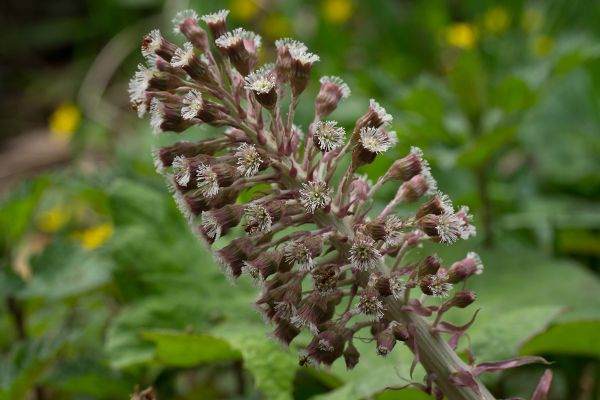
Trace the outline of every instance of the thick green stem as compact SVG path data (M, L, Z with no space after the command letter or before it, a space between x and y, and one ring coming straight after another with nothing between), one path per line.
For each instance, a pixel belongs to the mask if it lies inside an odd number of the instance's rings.
M452 373L464 370L469 370L469 366L464 363L440 335L431 331L431 325L427 320L412 312L403 311L398 301L390 300L387 304L389 314L396 320L402 322L408 326L413 326L415 330L416 345L418 349L419 361L427 372L434 377L434 381L445 396L451 400L491 400L496 399L476 377L475 380L479 388L479 393L467 387L458 387L452 384L450 380Z

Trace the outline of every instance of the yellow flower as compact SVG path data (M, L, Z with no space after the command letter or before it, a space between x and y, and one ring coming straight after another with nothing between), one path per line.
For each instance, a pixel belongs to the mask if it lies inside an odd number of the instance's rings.
M546 35L542 35L535 38L532 44L532 51L534 55L541 58L547 56L551 52L554 47L554 40L550 36Z
M540 10L533 8L527 8L523 13L521 19L521 25L522 29L526 32L531 32L538 31L542 28L544 21L544 14Z
M56 108L56 109L52 114L49 121L49 128L53 138L62 141L69 141L76 130L79 126L81 121L81 114L79 109L73 104L69 103L65 103Z
M279 38L289 36L291 31L290 24L288 20L284 15L280 14L273 13L268 15L265 19L261 31L264 32L265 36L272 38Z
M322 4L322 11L324 19L332 23L344 23L352 16L353 12L353 7L352 0L325 0Z
M112 235L113 231L113 227L111 223L106 223L97 226L86 229L77 234L76 237L81 243L84 248L88 250L92 250L100 246Z
M508 12L505 7L501 6L496 6L487 10L484 15L484 26L486 30L494 34L500 34L506 31L510 24L510 16Z
M468 23L455 23L447 28L446 35L446 39L449 44L455 47L466 49L473 48L477 44L478 38L478 33L476 28L472 24Z
M257 14L259 10L255 0L230 0L229 7L233 16L240 19L245 21L249 20Z
M43 232L48 233L54 233L58 231L69 221L70 215L66 209L61 206L57 206L48 211L41 214L38 219L37 224L38 228Z

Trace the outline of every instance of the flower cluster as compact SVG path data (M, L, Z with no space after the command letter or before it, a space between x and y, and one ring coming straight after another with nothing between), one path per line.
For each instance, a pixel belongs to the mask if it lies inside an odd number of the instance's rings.
M352 369L360 359L354 336L372 334L378 355L388 355L399 341L405 343L419 358L419 339L412 319L434 314L438 317L429 325L434 331L444 312L453 307L464 308L476 300L473 292L464 290L464 281L484 270L480 259L474 252L448 266L433 254L416 263L406 263L404 255L428 241L450 244L476 234L467 207L455 208L447 196L440 192L420 149L413 147L407 155L395 161L375 185L356 172L396 145L396 133L390 129L393 117L373 99L351 129L329 118L351 91L340 77L323 77L314 103L315 115L305 133L293 123L298 100L308 86L313 66L320 59L300 42L287 38L276 41L276 63L258 66L261 37L243 29L228 30L226 24L227 10L199 17L192 10L179 13L174 21L174 31L186 40L180 48L154 30L143 39L142 50L147 65L140 65L129 86L131 104L141 117L149 111L154 132L181 133L197 125L216 127L210 136L197 142L181 141L154 151L157 170L166 177L177 204L195 231L210 248L227 276L233 280L245 275L263 289L255 306L273 327L272 336L287 346L306 329L313 338L301 353L301 363L328 366L340 358ZM373 207L373 199L384 185L398 185L394 198L378 213ZM248 202L239 204L240 194L261 185ZM423 361L432 381L446 378ZM398 213L399 205L413 204L413 213ZM423 305L429 296L443 299L433 305ZM210 36L198 21L205 21Z

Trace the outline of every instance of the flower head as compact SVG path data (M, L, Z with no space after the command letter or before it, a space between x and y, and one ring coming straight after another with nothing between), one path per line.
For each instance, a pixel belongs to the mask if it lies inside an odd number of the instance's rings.
M283 38L275 41L275 45L278 50L284 49L285 48L289 50L295 49L294 50L306 51L308 50L307 46L303 43L299 41L289 38Z
M320 238L307 238L292 242L285 248L285 258L288 263L292 264L297 264L301 270L311 271L315 266L315 258L321 253L322 243Z
M181 33L181 25L187 21L185 20L198 21L198 15L195 11L190 9L186 9L178 12L172 20L173 27L173 31L176 35Z
M181 109L182 117L187 120L195 118L202 109L204 104L202 96L200 92L196 90L192 90L185 95L184 96L182 101L183 105Z
M265 94L270 92L275 86L275 77L273 71L273 64L269 64L264 66L258 70L252 73L245 77L245 89L250 90L257 93Z
M398 245L401 241L404 236L403 230L405 227L405 222L396 215L392 215L384 221L384 235L383 239L386 246L390 247Z
M312 214L318 209L326 207L331 201L331 197L330 195L331 191L323 181L311 181L302 184L302 188L300 191L300 202L305 207L306 211Z
M426 215L430 214L439 215L449 213L454 213L454 208L452 202L448 196L438 191L426 202L421 205L417 211L416 218L419 219Z
M222 233L221 225L214 214L206 211L201 213L201 228L204 232L207 238L214 240L219 239Z
M453 286L452 284L448 282L448 277L444 274L439 273L435 275L428 275L422 278L419 285L424 294L436 297L445 297L449 296L449 292L452 290Z
M324 87L333 86L339 93L341 99L345 99L349 97L351 93L349 86L339 77L335 76L322 76L319 81L322 86L322 91Z
M318 121L315 126L315 130L314 134L319 147L322 151L329 152L341 147L344 143L345 135L345 131L343 127L338 127L336 121Z
M247 31L241 28L238 28L231 32L227 32L221 36L216 39L215 42L216 46L222 48L226 49L231 48L242 43L244 37Z
M461 223L461 239L466 240L476 235L476 230L475 226L471 224L473 217L470 213L468 206L462 206L456 214L456 216L460 219Z
M194 47L190 42L186 42L183 44L183 48L177 48L171 60L171 65L174 67L182 67L190 65L192 59L195 55Z
M245 89L253 92L255 97L259 103L268 109L272 110L276 104L277 100L277 94L275 90L276 84L276 79L273 64L266 64L258 70L245 77Z
M178 156L174 158L172 165L174 177L177 183L182 186L187 186L190 180L192 172L190 170L190 162L186 157L182 156Z
M165 110L161 101L157 98L153 98L151 102L150 111L151 118L150 123L153 129L153 133L158 133L163 130L161 127L164 121L165 117Z
M348 86L341 78L334 76L325 76L320 79L320 84L321 84L319 92L315 101L315 107L319 118L323 118L332 113L337 107L341 100L347 98L350 94L350 90Z
M168 61L170 60L176 50L176 46L164 39L161 34L160 30L154 29L143 38L142 43L142 54L146 59L150 61L155 60L157 55Z
M201 19L206 23L208 27L211 32L213 39L215 39L221 36L227 32L226 19L229 13L229 10L224 9L213 13L207 14L202 16Z
M161 33L159 29L154 29L143 38L142 45L142 53L145 57L149 53L153 53L160 48L161 40L162 42L162 37Z
M286 247L285 253L286 261L291 264L298 264L302 270L310 270L315 266L314 261L308 249L301 242L295 242Z
M144 116L147 110L146 90L148 89L149 81L154 77L154 71L142 64L138 64L138 69L132 78L129 82L128 90L130 98L130 103L137 112L140 118Z
M299 47L290 47L290 53L292 60L304 66L313 66L311 65L320 60L319 56L313 53L308 52L305 48Z
M247 177L255 175L259 170L262 164L263 164L263 160L260 155L255 146L247 143L243 143L238 146L235 153L235 157L237 158L237 168L240 174Z
M362 128L360 132L360 145L367 150L372 153L377 153L377 154L385 152L391 148L395 142L395 135L391 135L387 130L371 127Z
M469 252L465 258L453 264L450 268L448 274L449 278L449 282L453 283L457 283L462 281L473 275L478 275L483 273L484 268L483 264L479 255L474 252Z
M398 276L393 276L389 278L389 285L392 296L396 299L401 299L404 295L407 285L407 283Z
M466 259L470 262L472 262L475 266L475 275L479 275L483 273L484 267L483 263L480 257L477 253L473 252L468 252L467 255Z
M362 293L359 300L358 307L359 311L363 314L376 320L383 318L385 309L383 303L379 297L378 293L376 289L371 287L367 287Z
M438 223L436 228L439 238L442 243L451 244L455 242L462 237L462 233L461 222L458 216L452 213L446 213L438 216Z
M218 23L223 22L225 21L230 11L226 9L223 9L216 12L207 14L200 17L201 20L208 24L214 24Z
M264 206L260 204L252 204L245 208L246 220L246 230L250 235L261 233L266 233L270 231L272 226L273 221L268 209Z
M378 128L379 127L390 124L392 122L393 118L378 102L373 99L370 99L369 106L366 116L365 126L369 126Z
M215 171L212 170L211 166L201 163L198 167L196 171L198 190L199 188L200 192L204 197L209 198L216 196L219 191L218 177Z
M357 234L354 239L349 253L350 255L350 261L353 267L365 271L372 269L377 266L382 259L382 255L376 247L373 239L366 235L362 234Z
M236 226L240 223L243 213L243 206L234 204L233 206L229 204L220 208L216 208L211 210L202 212L201 217L202 222L200 228L202 233L209 242L217 240L224 234L225 234L232 228Z

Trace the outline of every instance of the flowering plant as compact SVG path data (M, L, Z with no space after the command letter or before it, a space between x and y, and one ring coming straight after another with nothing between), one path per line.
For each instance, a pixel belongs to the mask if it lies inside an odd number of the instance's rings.
M415 148L398 160L374 184L356 172L396 144L396 133L389 129L393 117L373 99L347 135L345 128L328 117L350 93L349 87L339 77L322 77L314 104L315 116L305 132L294 123L295 110L310 80L311 68L320 59L300 42L287 38L276 41L277 62L257 67L261 36L240 28L228 32L226 25L227 10L201 16L188 9L174 18L175 31L187 40L180 48L154 30L143 38L142 51L148 65L140 65L129 85L131 104L140 117L149 112L154 133L167 132L181 133L196 125L207 124L221 129L216 135L196 142L183 141L155 150L156 169L164 175L180 210L231 281L245 274L263 289L255 307L274 328L272 336L287 347L305 329L313 338L300 355L300 364L328 366L342 357L348 369L358 364L360 355L353 343L358 331L369 330L380 356L388 355L400 341L414 353L413 369L420 362L427 374L424 383L412 383L425 392L454 399L490 399L494 398L477 377L483 372L500 370L544 360L538 357L523 357L505 361L476 364L468 352L468 365L454 352L472 321L460 327L443 320L450 308L466 308L476 300L475 292L464 289L468 279L483 272L483 265L478 255L470 251L463 259L446 266L434 253L416 263L407 263L404 256L427 241L448 244L476 235L468 207L455 208L447 195L440 192L420 149ZM381 210L374 209L374 198L384 185L399 184L395 197ZM534 397L544 399L551 376L545 375ZM412 215L398 215L397 209L400 204L415 204ZM426 305L429 297L443 298L441 305ZM244 203L240 199L243 192L251 192L251 200ZM199 20L205 21L211 36L200 26Z

